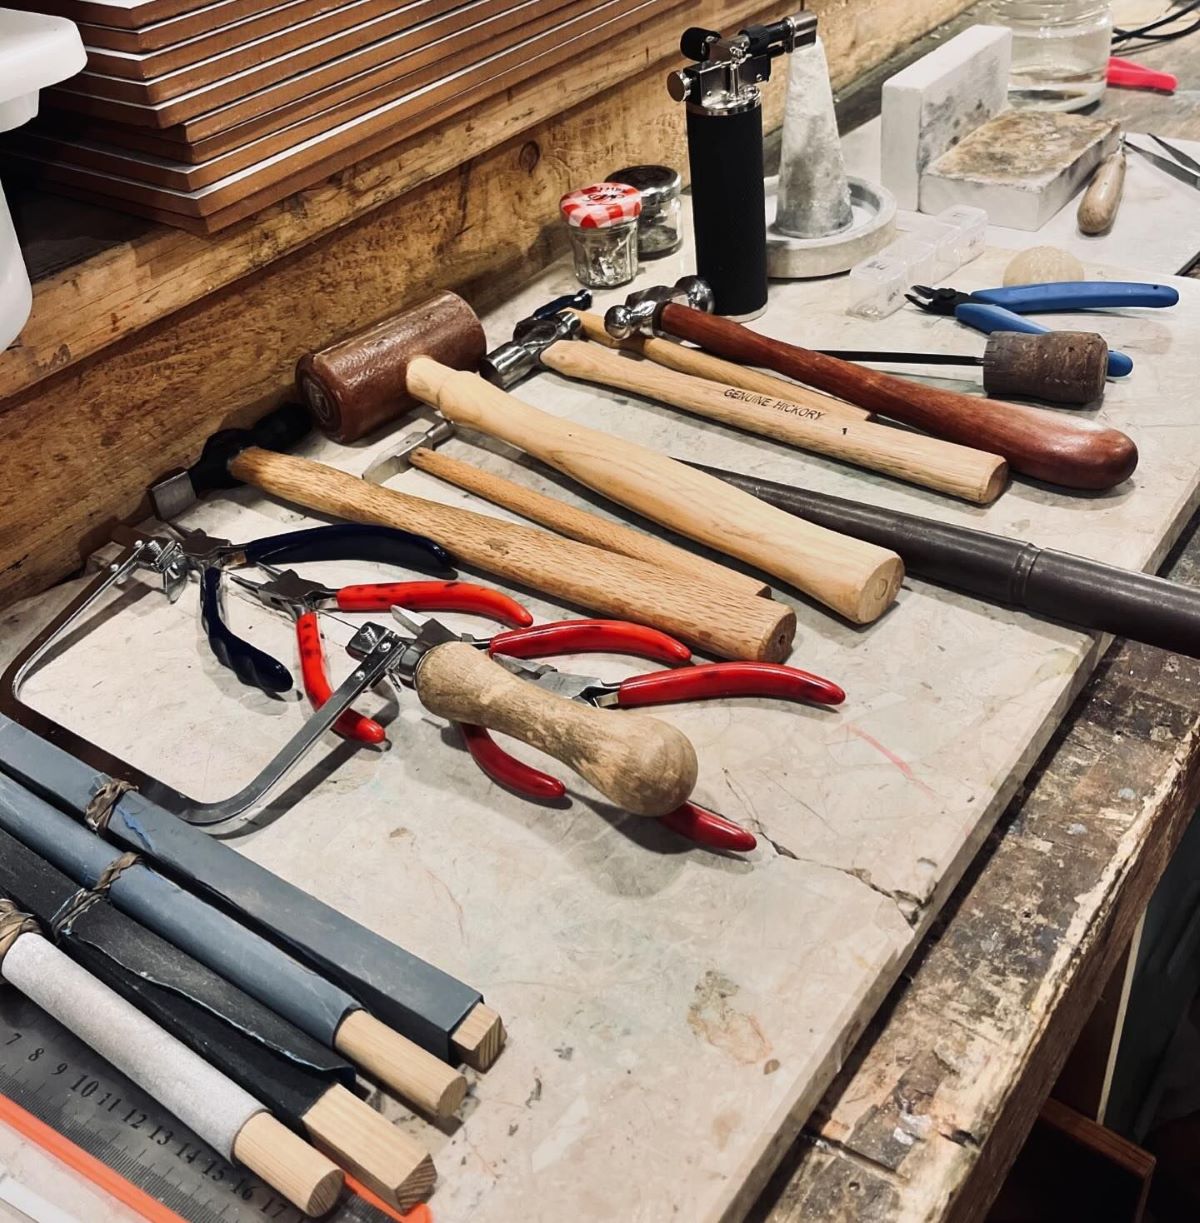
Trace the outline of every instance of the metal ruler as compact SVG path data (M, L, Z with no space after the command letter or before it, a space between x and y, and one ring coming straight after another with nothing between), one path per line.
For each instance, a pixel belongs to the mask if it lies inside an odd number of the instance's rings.
M251 1173L232 1164L191 1132L161 1105L15 989L0 985L0 1092L191 1223L302 1223L307 1217ZM353 1194L323 1219L328 1223L392 1223L389 1216Z

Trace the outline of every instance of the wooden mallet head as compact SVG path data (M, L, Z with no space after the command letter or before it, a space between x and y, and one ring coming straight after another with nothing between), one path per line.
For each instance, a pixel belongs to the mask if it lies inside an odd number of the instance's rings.
M453 292L445 291L321 350L305 354L296 365L297 387L318 428L335 442L352 443L409 411L419 402L408 392L408 363L420 355L455 369L475 369L486 352L486 339L480 321L469 305Z

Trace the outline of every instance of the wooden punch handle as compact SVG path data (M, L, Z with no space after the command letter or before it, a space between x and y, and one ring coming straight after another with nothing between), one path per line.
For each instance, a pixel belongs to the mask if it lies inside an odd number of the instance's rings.
M414 358L408 368L408 389L451 419L518 446L580 482L666 526L775 575L856 623L868 623L878 618L893 602L904 571L898 555L799 521L653 450L533 408L471 373L452 370L426 358Z
M367 1075L390 1088L401 1098L418 1109L440 1120L453 1115L464 1099L467 1089L466 1077L446 1063L389 1027L364 1010L354 1010L347 1014L338 1027L334 1039L335 1049L362 1069Z
M745 575L678 547L660 538L588 512L437 450L421 448L408 455L411 465L572 539L688 574L695 580L727 586L741 595L752 597L769 594L769 589L761 580Z
M607 348L568 340L552 344L541 355L541 363L562 374L653 398L722 423L979 504L990 504L1005 489L1008 465L1001 457L951 442L868 421L828 415L822 408L761 395L642 362L634 362Z
M307 1215L321 1216L331 1209L340 1193L344 1182L344 1172L269 1113L264 1111L256 1113L247 1120L235 1138L232 1152L235 1159L278 1191Z
M1065 487L1099 490L1113 487L1130 476L1137 464L1137 450L1132 440L1120 431L1032 407L972 397L910 381L766 337L740 325L681 305L667 303L659 316L662 328L730 359L767 367L853 401L863 407L953 441L982 448L1006 458L1014 471Z
M638 334L619 340L608 334L601 316L585 311L572 311L581 319L583 335L608 347L630 352L664 367L726 385L738 387L763 395L819 409L828 415L864 420L869 418L870 412L844 400L731 361L724 360L700 349L687 346L677 340Z
M429 1196L437 1179L433 1159L423 1145L393 1125L383 1116L342 1086L336 1085L329 1088L303 1115L302 1122L314 1145L335 1160L369 1189L393 1207L406 1210Z
M725 658L780 662L790 655L795 631L795 614L781 602L740 596L725 588L699 582L679 573L562 538L551 533L381 487L331 467L301 457L250 447L233 457L228 470L237 479L290 502L347 520L396 527L424 534L453 552L460 562L593 613L655 626L710 654Z
M453 642L430 649L417 667L415 686L422 703L432 713L455 721L475 724L512 736L551 755L579 773L616 805L637 815L661 816L686 802L697 780L698 765L692 744L675 728L654 718L597 708L567 699L512 674L475 647L462 642Z

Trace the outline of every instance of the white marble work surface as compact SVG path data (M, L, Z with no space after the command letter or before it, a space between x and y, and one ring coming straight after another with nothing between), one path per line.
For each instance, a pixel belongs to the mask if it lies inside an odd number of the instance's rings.
M569 807L539 808L489 784L441 721L421 712L411 691L361 702L391 717L392 750L383 755L330 743L238 849L478 988L506 1020L511 1042L495 1068L475 1083L463 1124L450 1134L415 1126L433 1148L441 1179L431 1204L438 1223L624 1219L630 1223L737 1218L753 1199L1090 671L1102 644L1084 634L911 581L880 624L855 630L799 599L796 663L842 683L849 700L835 713L748 699L661 710L695 741L701 768L697 799L756 829L760 848L741 859L708 854L645 822L615 813L573 777ZM1181 304L1171 312L1105 313L1102 332L1138 364L1127 383L1113 386L1096 417L1131 432L1141 448L1141 468L1127 485L1105 496L1071 495L1018 483L989 509L968 506L658 407L539 373L517 390L526 401L678 455L988 529L1135 568L1154 567L1197 505L1200 429L1191 346L1200 326L1200 284L1179 281ZM305 708L243 689L207 655L191 596L172 606L150 588L123 595L120 615L101 615L27 686L30 702L200 799L232 792L299 723ZM982 352L982 338L953 322L906 308L881 325L844 316L844 280L775 286L761 330L808 344ZM197 507L186 522L239 538L310 520L247 489ZM452 452L587 505L580 491L469 436L449 443ZM290 627L280 618L231 596L229 618L258 643L291 661ZM576 286L560 266L487 321L490 341L540 302ZM64 597L60 590L25 604L3 622L8 650ZM954 278L967 289L998 284L1007 253L992 249ZM348 448L313 442L309 453L359 472L385 443ZM414 471L392 481L407 491L480 508L476 501ZM686 268L683 255L652 265L640 283L672 280ZM326 626L335 677L344 675L344 625ZM322 577L369 581L370 566L312 566ZM653 666L604 657L586 664L610 677ZM522 594L541 619L566 611Z

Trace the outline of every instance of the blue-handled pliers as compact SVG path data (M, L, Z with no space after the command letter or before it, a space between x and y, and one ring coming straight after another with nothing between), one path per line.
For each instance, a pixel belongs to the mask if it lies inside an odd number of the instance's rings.
M1040 335L1050 329L1025 318L1023 314L1125 307L1164 308L1178 303L1178 292L1173 287L1148 283L1094 281L1089 282L1069 282L1001 287L966 293L950 288L934 288L916 285L906 296L910 302L931 313L953 315L959 321L985 334L997 331L1013 331ZM1109 354L1109 376L1124 377L1132 371L1133 362L1126 354L1113 350Z

